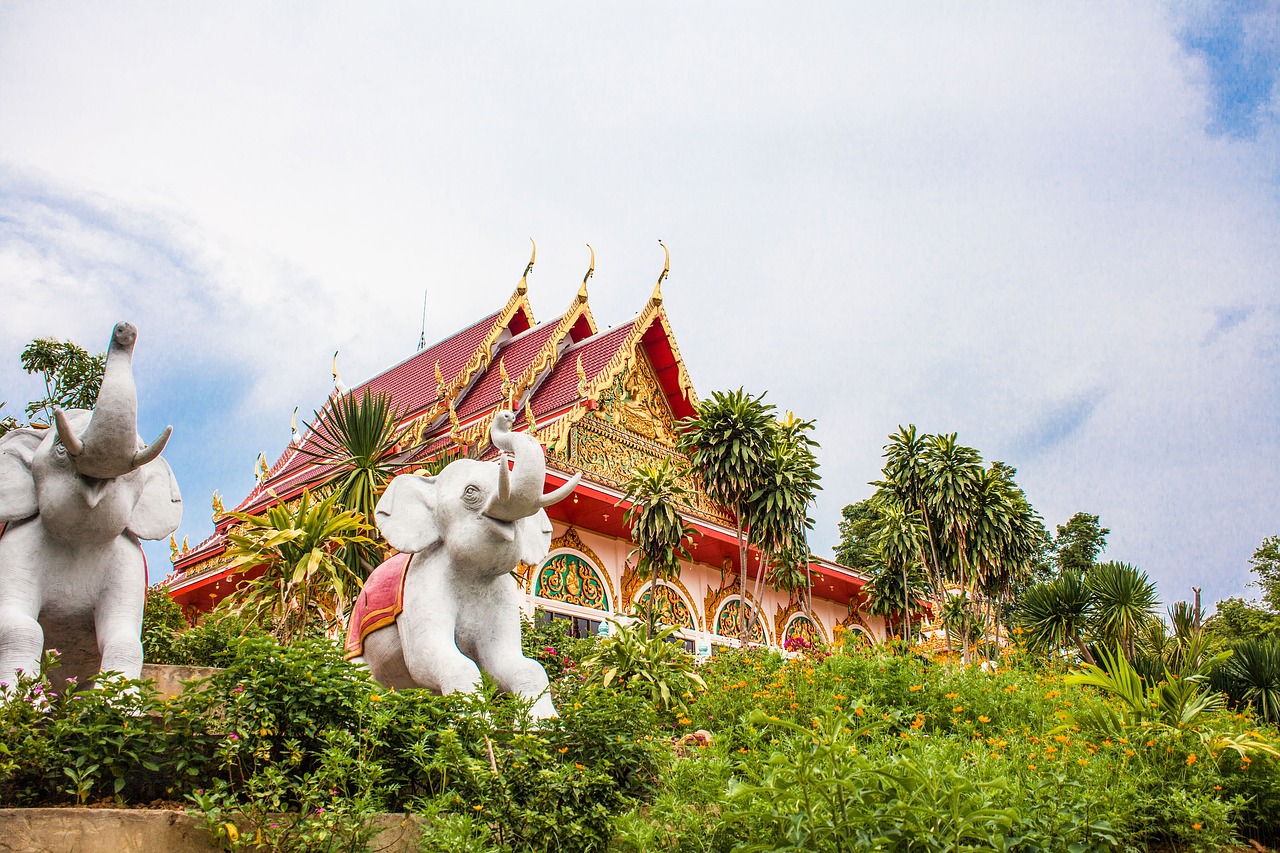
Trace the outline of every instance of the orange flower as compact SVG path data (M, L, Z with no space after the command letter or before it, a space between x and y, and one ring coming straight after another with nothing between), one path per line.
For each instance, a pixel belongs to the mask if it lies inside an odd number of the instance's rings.
M1202 824L1199 823L1195 823L1191 826L1194 830L1198 830L1202 829Z
M576 769L582 770L586 770L585 766L579 763L575 763L574 765Z
M964 710L963 706L957 706L953 708L953 713L960 713Z
M984 723L989 723L990 719L984 715L980 715L978 718L979 722Z
M909 688L910 692L919 692L923 687L922 683L921 684L913 685Z
M1189 766L1195 763L1197 759L1196 755L1193 753L1188 756L1185 763Z
M948 692L950 693L945 694L945 698L950 699L954 699L958 698L959 693L952 692Z

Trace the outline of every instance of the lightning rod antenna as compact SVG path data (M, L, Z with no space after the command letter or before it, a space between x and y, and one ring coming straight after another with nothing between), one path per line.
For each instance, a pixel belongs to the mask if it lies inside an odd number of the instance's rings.
M425 347L425 326L427 307L427 290L424 288L424 295L421 330L417 350L422 351Z

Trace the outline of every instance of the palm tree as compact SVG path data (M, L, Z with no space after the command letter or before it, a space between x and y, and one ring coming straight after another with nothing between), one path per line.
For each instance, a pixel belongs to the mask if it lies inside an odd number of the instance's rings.
M880 522L872 544L873 553L883 570L874 573L870 587L871 603L876 609L872 612L886 617L895 612L901 614L904 642L909 641L912 610L916 609L916 602L928 596L929 585L925 572L926 563L924 545L927 534L919 513L884 493L874 503Z
M632 553L638 555L637 571L650 573L650 597L647 618L649 638L654 635L658 615L658 579L668 580L680 576L680 558L691 559L686 544L693 536L694 530L679 513L677 505L688 501L688 490L680 483L681 471L664 458L659 464L642 466L634 471L628 483L624 500L631 503L624 513L624 522L630 525L636 547Z
M366 389L359 399L352 393L333 398L315 416L310 439L301 446L299 452L310 459L317 469L311 482L332 489L338 507L355 512L366 525L372 527L376 505L387 485L397 472L396 457L399 451L401 413L392 403L389 396ZM381 560L381 549L376 542L368 539L368 545L348 549L351 570L363 581Z
M751 615L747 607L748 542L747 538L748 502L759 488L764 462L770 451L774 406L763 402L763 395L755 397L740 389L728 392L714 392L710 398L699 402L694 416L681 421L679 449L688 456L693 469L697 472L708 495L731 512L734 519L739 553L740 593L744 614L740 638L745 644Z
M335 493L314 504L310 491L304 489L294 510L284 503L271 507L263 514L229 513L239 523L229 534L229 570L250 573L259 570L261 575L240 585L227 599L230 610L267 628L283 644L297 639L314 626L333 635L344 625L344 615L362 580L352 571L345 557L349 548L373 544L364 534L369 528L357 512L338 508Z
M755 594L756 601L760 601L766 580L766 561L773 563L772 586L790 593L793 599L797 591L804 591L804 607L812 609L807 532L814 526L808 511L821 487L814 450L819 445L809 436L815 422L800 420L789 412L783 421L773 423L770 429L770 447L761 467L758 487L748 500L747 511L750 541L759 549Z

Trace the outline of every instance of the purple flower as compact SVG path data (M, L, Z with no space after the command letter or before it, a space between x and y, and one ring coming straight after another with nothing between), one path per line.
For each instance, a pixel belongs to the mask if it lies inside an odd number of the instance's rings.
M237 733L232 733L228 735L229 740L238 741L239 737Z

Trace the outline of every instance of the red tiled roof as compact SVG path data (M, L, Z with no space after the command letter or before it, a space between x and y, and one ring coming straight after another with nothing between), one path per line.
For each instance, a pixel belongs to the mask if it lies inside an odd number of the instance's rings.
M563 352L553 370L537 389L530 403L536 419L557 411L577 401L579 380L577 372L577 364L580 356L588 382L595 379L625 343L636 321L632 320L617 327L578 343Z
M442 375L446 381L451 381L467 363L491 329L500 312L495 312L461 331L429 347L353 389L353 393L362 394L366 388L372 392L388 394L406 415L415 415L425 410L436 402L435 362L439 361Z
M498 365L503 364L510 380L515 381L529 368L535 358L558 327L560 317L554 321L545 323L512 338L504 344L478 383L463 398L456 406L459 418L464 422L469 418L488 409L502 400L501 371Z

